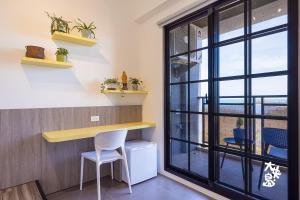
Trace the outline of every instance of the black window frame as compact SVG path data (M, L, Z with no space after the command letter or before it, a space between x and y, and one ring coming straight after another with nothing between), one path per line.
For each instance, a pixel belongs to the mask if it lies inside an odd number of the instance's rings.
M287 71L270 72L257 74L252 74L245 70L245 75L240 76L224 77L216 78L219 80L241 80L245 79L245 91L250 79L258 77L264 77L282 75L288 75L288 114L287 118L281 117L277 119L287 119L288 131L288 170L288 199L293 200L299 198L299 163L298 120L298 1L288 0L288 23L285 25L281 25L252 33L246 28L249 26L244 26L246 35L222 41L217 43L218 46L239 42L247 42L248 37L254 38L281 32L286 30L288 35L288 67ZM164 162L165 170L176 175L199 185L210 190L230 198L237 199L255 199L255 195L249 196L242 193L237 190L232 190L224 185L215 184L217 173L215 169L209 169L208 174L208 179L192 174L188 173L184 170L175 167L170 165L170 139L175 139L170 137L169 132L170 126L169 121L170 117L169 113L172 112L169 108L170 103L169 90L169 85L181 83L170 83L169 64L169 58L184 54L188 54L188 62L192 53L200 50L200 49L190 50L189 40L188 43L188 51L177 55L169 56L169 30L173 29L181 25L189 23L208 14L208 24L216 26L215 19L215 14L212 15L216 8L232 2L245 3L245 21L250 20L251 22L251 17L247 10L251 8L251 0L226 0L220 2L218 1L196 11L169 24L164 27L164 47L165 64L164 103L164 137L165 135ZM217 107L217 102L212 102L212 99L216 100L216 98L209 98L208 112L195 112L199 114L208 114L209 120L208 127L210 131L214 133L208 136L210 141L208 157L209 166L215 166L216 160L214 154L216 150L224 150L223 148L216 145L217 140L216 135L217 128L213 123L213 118L220 115L225 117L226 114L216 113L214 109ZM201 49L208 49L208 66L215 66L208 69L208 80L191 81L194 82L200 82L207 81L211 88L216 88L214 78L210 78L216 73L216 59L212 57L217 36L213 31L216 29L209 26L208 36L213 38L208 40L208 46ZM246 55L251 51L251 45L245 45L245 62L252 62ZM235 115L237 116L249 118L247 113L251 113L249 106L245 106L245 113ZM209 96L217 96L215 89L208 89ZM271 118L267 116L260 116L252 115L252 118L266 119ZM251 159L260 160L265 160L259 156L251 155ZM251 103L248 98L245 98L245 105L249 105ZM274 163L286 165L279 160ZM246 174L246 179L251 178L250 174ZM190 83L190 74L186 83ZM249 167L249 162L248 160L245 167ZM188 25L188 35L190 32L190 28ZM270 117L275 120L278 117ZM188 85L188 96L190 91ZM232 113L227 116L234 116ZM239 153L234 152L236 156Z

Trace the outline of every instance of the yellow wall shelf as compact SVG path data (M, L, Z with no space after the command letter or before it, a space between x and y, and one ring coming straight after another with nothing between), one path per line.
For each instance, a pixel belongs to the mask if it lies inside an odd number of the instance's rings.
M147 94L148 92L149 91L139 90L102 90L101 93L108 94Z
M127 123L108 125L100 126L83 128L75 129L52 131L43 132L42 135L45 140L52 143L68 141L95 137L97 133L101 133L106 132L120 130L133 130L140 129L151 128L156 126L156 124L152 122L129 122L131 123Z
M52 38L54 40L59 40L67 42L79 44L81 45L92 46L96 44L96 40L73 35L65 33L59 32L57 32L57 31L53 33Z
M71 63L63 62L59 62L46 59L40 59L27 57L23 57L21 61L21 64L35 65L47 67L64 68L68 68L72 67L72 65Z

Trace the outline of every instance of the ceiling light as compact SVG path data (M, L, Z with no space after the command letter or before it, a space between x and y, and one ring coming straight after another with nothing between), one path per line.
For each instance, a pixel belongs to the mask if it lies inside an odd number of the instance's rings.
M280 12L283 10L280 8L279 7L277 11Z
M256 20L257 19L253 16L252 18L254 22Z

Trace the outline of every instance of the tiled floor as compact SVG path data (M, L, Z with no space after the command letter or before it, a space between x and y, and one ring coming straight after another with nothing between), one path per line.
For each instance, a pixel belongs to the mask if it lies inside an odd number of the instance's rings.
M213 199L204 195L182 185L163 176L159 176L139 184L132 186L133 192L132 194L128 194L128 188L125 183L121 183L117 181L112 181L109 176L101 179L101 190L102 200L180 200L184 199L189 200L211 200ZM96 183L90 183L83 188L83 191L79 191L79 187L75 187L67 190L50 195L46 198L49 200L96 200L97 198Z

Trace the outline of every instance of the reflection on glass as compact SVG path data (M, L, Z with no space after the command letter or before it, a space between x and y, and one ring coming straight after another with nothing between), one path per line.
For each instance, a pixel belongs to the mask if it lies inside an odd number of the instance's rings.
M177 85L171 85L170 88L170 109L175 111L186 111L188 108L188 85L186 84L179 84Z
M244 73L244 42L238 42L240 43L236 43L229 45L223 46L219 48L219 76L222 77L239 75L243 75Z
M252 32L254 32L269 28L287 23L287 0L252 0Z
M197 143L201 144L205 143L205 141L207 142L205 135L208 135L208 117L207 115L197 114L190 114L190 137L191 141Z
M178 141L174 140L171 140L170 149L171 147L170 151L171 155L170 154L171 161L171 165L172 165L181 169L189 170L188 169L188 143Z
M192 81L197 80L201 80L208 79L208 50L201 50L203 51L198 51L190 54L190 80Z
M188 81L188 59L187 55L184 55L172 58L171 57L170 64L170 75L171 83L177 82L181 82Z
M287 32L285 31L286 32L281 32L279 33L266 36L257 38L252 40L252 74L259 73L276 71L287 70Z
M244 164L244 159L242 159L242 157L226 153L225 159L224 159L223 166L221 166L223 158L224 158L224 154L223 152L218 152L219 164L219 181L226 184L240 189L244 189L244 175L245 171Z
M231 8L227 9L224 11L219 12L219 40L221 41L229 39L240 36L244 34L244 4L242 3Z
M170 51L169 52L171 56L174 55L186 52L188 51L188 27L187 25L183 25L169 32L169 47Z
M205 18L201 18L195 21L190 24L190 49L193 50L205 47L208 45L208 32L207 17L203 17Z
M253 78L252 81L252 95L287 95L287 76L285 75L283 76L266 77L262 78Z
M190 86L190 109L191 111L204 112L207 105L208 83L206 82L200 82L198 83L191 83Z
M171 137L179 139L188 140L188 115L183 113L176 113L172 112L171 114L170 112L170 133Z
M191 143L190 148L190 170L194 173L203 177L208 177L208 149L197 145L192 145Z

